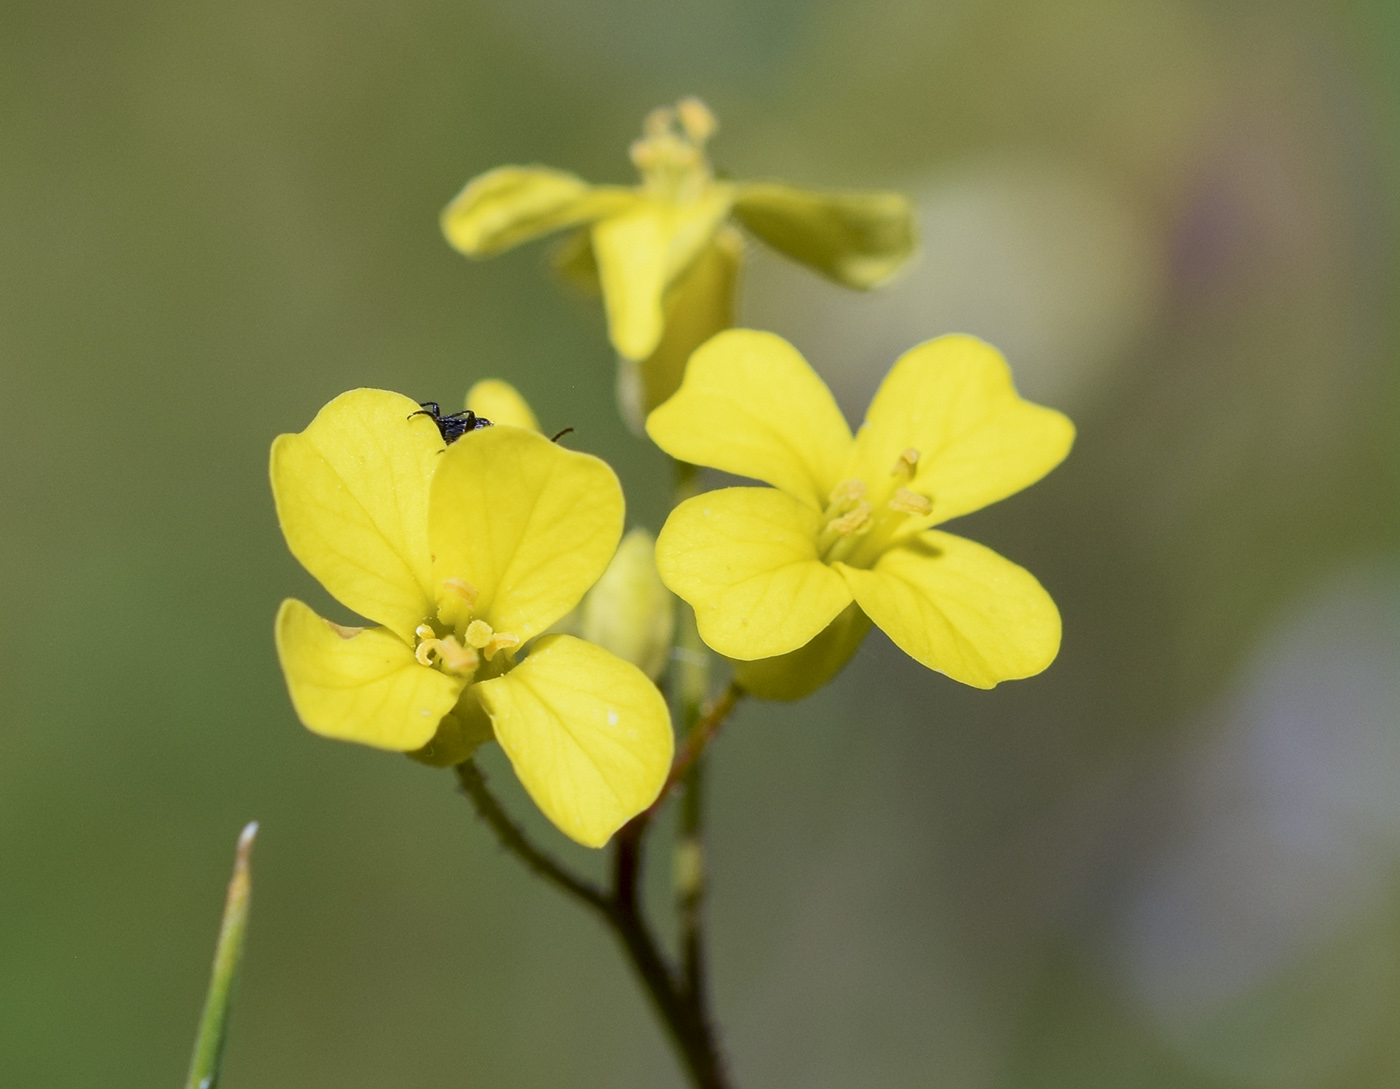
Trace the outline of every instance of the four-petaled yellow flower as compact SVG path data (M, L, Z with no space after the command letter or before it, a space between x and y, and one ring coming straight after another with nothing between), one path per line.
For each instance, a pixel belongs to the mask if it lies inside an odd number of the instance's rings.
M734 329L713 338L691 357L680 391L647 418L648 435L676 459L764 481L773 488L731 487L696 496L675 508L658 538L657 563L665 584L694 607L700 634L713 649L738 661L738 680L756 694L795 699L823 683L849 658L872 621L914 659L959 681L982 688L1042 671L1058 652L1062 627L1054 602L1031 574L981 545L930 527L993 503L1036 481L1067 456L1074 428L1062 414L1020 399L1001 353L971 336L945 336L905 352L884 380L855 438L826 386L796 350L774 334Z
M618 384L623 408L637 422L678 387L687 356L710 336L731 325L743 240L728 223L732 215L761 240L842 284L866 290L894 273L914 251L915 239L911 206L903 195L885 192L818 192L771 182L736 183L715 178L704 149L718 124L700 100L687 97L675 107L652 111L630 153L643 181L638 187L592 186L571 173L540 166L504 166L473 179L442 213L442 227L450 244L465 254L484 258L562 228L580 227L560 256L560 268L572 277L602 288L611 342L625 362Z
M271 475L278 516L292 554L345 606L379 625L354 629L329 622L295 599L283 602L276 620L277 650L296 711L306 727L319 734L413 754L434 764L463 761L479 741L496 737L530 796L559 828L580 843L596 847L655 799L669 770L673 744L668 712L658 689L639 669L591 643L565 635L538 635L571 610L604 571L622 535L624 508L618 479L604 461L555 445L530 428L534 416L509 386L478 386L473 406L527 426L498 425L470 433L448 446L415 402L395 393L361 388L334 399L302 433L281 435L272 446Z

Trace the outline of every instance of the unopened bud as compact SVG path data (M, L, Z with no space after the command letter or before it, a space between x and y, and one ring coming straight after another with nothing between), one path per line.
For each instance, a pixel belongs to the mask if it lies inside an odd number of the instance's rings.
M636 529L625 536L607 570L585 598L581 610L581 633L583 637L636 665L655 681L667 666L674 627L674 598L661 582L654 559L654 539L646 530Z
M484 379L474 384L468 392L465 407L479 416L498 424L514 426L536 431L540 430L536 417L527 402L512 385L500 379Z

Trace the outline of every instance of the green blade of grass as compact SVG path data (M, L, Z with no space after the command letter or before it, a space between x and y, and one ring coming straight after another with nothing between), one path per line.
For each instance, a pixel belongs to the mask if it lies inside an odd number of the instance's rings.
M251 822L243 830L238 840L233 874L229 886L208 990L187 1082L186 1089L215 1089L218 1083L233 991L241 959L251 894L250 854L258 828L257 822Z

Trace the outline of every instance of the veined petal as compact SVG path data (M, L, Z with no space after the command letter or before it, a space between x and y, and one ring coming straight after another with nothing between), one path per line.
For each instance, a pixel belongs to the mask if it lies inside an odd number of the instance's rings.
M785 493L769 488L729 488L708 492L679 504L671 513L657 540L656 560L664 584L694 607L700 636L713 649L730 658L745 660L773 657L802 647L819 634L852 600L851 592L839 575L817 558L816 539L821 526L819 514Z
M418 664L411 647L385 628L345 628L325 620L300 601L287 598L279 609L274 627L277 651L296 713L307 729L324 736L400 752L418 750L433 738L440 721L451 711L467 681Z
M567 835L586 846L601 847L621 825L654 802L669 772L674 739L665 702L656 686L636 667L591 644L564 634L542 637L521 664L502 677L478 684L473 691L491 718L496 735L528 793L544 813Z
M571 173L540 166L502 166L474 178L444 210L441 217L441 227L450 245L469 256L490 256L518 244L565 227L617 212L636 199L631 190L615 187L594 187Z
M433 611L427 537L428 485L444 445L431 419L411 416L420 406L397 393L362 388L341 395L326 405L302 433L280 435L272 445L270 474L278 518L291 552L332 595L353 611L390 628L405 641L411 641L415 627Z
M646 430L655 443L675 458L767 482L821 511L853 447L849 428L829 389L796 349L773 333L735 328L713 337L692 355L679 391L649 416Z
M598 458L558 446L537 433L503 424L469 433L447 448L432 479L427 522L435 582L445 618L454 596L443 580L461 580L478 591L472 612L495 628L529 640L571 610L606 568L622 534L624 509L621 487L611 468Z
M936 531L925 531L910 541L885 552L870 571L834 564L845 578L861 608L900 648L923 665L977 688L991 688L1001 681L1026 677L1041 672L1054 660L1061 642L1061 621L1056 605L1032 574L987 548L963 538Z
M742 237L735 228L725 225L665 296L665 330L655 350L644 361L622 360L619 367L618 396L624 418L634 431L642 433L647 415L679 389L689 356L712 336L732 325L744 245Z
M1059 412L1022 400L1015 391L1008 365L998 350L974 337L953 334L924 343L903 354L880 385L857 439L851 474L870 481L887 478L903 451L912 448L919 452L917 471L908 487L932 500L932 512L922 523L932 525L972 511L1013 494L1044 476L1066 456L1074 439L1074 425Z
M913 253L916 245L913 210L907 197L894 192L832 192L810 191L775 183L750 183L740 187L734 209L735 215L757 236L776 249L842 284L859 289L869 289L896 272Z
M465 403L467 409L495 423L518 427L537 432L541 430L534 414L528 403L511 384L499 379L484 379L475 383L468 392Z
M642 360L655 350L662 337L665 319L663 302L667 289L686 271L706 247L729 212L733 197L733 186L712 183L697 199L684 201L663 200L639 196L627 211L599 220L592 229L592 243L601 281L611 340L618 353L630 360Z

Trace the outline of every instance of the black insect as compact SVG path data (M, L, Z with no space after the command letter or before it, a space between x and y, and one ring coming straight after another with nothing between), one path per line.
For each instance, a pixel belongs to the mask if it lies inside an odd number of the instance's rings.
M418 415L426 415L436 424L445 443L450 444L469 432L493 425L491 420L478 416L470 409L443 416L438 402L420 402L421 409L410 414L408 418Z

